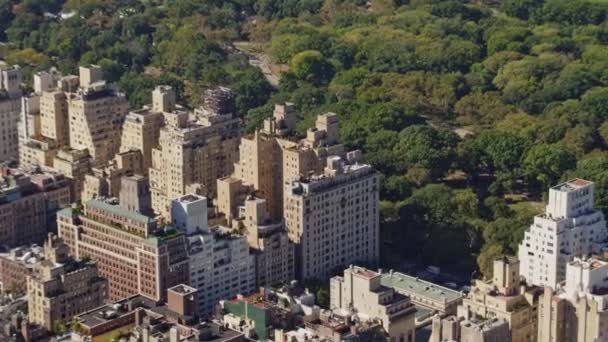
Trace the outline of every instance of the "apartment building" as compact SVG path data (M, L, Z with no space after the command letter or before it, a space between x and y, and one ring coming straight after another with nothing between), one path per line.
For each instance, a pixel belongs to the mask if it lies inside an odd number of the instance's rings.
M600 244L605 241L608 236L605 219L602 211L594 208L593 203L594 186L592 182L580 179L575 179L552 187L549 191L549 198L545 213L534 218L534 222L526 232L523 240L519 246L518 252L521 265L521 274L529 284L540 286L548 286L555 289L558 284L565 279L566 264L575 257L599 252Z
M536 341L538 299L543 290L537 287L527 288L521 284L519 270L520 262L514 257L503 257L494 261L493 268L493 277L490 281L476 280L469 294L463 299L463 303L458 309L458 316L470 321L476 321L496 318L505 320L509 325L511 341L516 342L529 342Z
M338 276L330 278L330 308L353 311L361 321L370 320L368 321L380 320L385 331L391 341L413 342L415 338L415 318L416 308L409 298L381 285L381 275L365 268L352 265L344 271L344 276Z
M0 68L0 161L13 160L17 160L18 156L18 125L21 109L21 99L22 93L21 88L21 69L17 66L5 67Z
M0 244L9 248L43 242L48 232L53 230L55 226L55 214L59 209L70 205L70 180L66 178L60 173L49 169L31 168L20 169L2 166L0 177Z
M238 146L241 133L241 120L233 117L233 113L228 110L233 106L225 103L234 102L234 96L230 90L225 88L208 90L205 94L205 103L222 103L217 111L216 105L195 109L192 113L176 110L169 112L164 112L165 120L165 126L161 129L159 139L159 147L152 149L152 166L149 171L153 207L156 212L168 217L170 213L171 201L188 193L193 192L216 197L216 179L232 174L238 155ZM221 100L213 100L214 97L221 97Z
M185 236L171 226L161 225L153 219L140 213L127 209L115 200L106 200L94 199L85 202L82 208L67 208L58 213L57 221L59 234L64 240L69 248L71 254L80 259L87 257L97 262L100 275L109 280L109 300L116 300L139 294L158 300L162 299L167 288L180 283L188 283L189 277L188 259Z
M378 263L379 253L379 175L371 166L358 163L359 153L351 152L345 160L337 156L329 157L324 173L315 175L293 182L285 194L284 209L285 224L290 240L296 244L296 274L299 279L328 278L336 268L358 262L373 264Z
M232 298L241 293L246 294L252 292L255 288L256 282L254 257L249 253L249 246L245 237L234 233L231 229L220 226L209 227L207 217L207 198L192 194L187 194L173 201L171 214L174 226L183 233L187 235L190 270L190 285L198 290L198 302L199 312L202 317L209 317L212 313L214 307L220 300Z
M153 103L160 104L169 103L165 105L155 106L151 108L145 107L139 110L129 112L123 125L120 152L135 150L141 151L142 159L143 172L147 175L149 169L152 165L152 149L158 146L161 127L164 126L164 119L163 112L171 112L174 108L175 95L172 89L166 86L160 86L155 88L152 94L153 98ZM169 100L163 101L166 97L172 98L174 102L169 102Z
M82 189L81 199L85 201L91 199L99 197L118 197L121 189L121 181L123 177L127 176L144 174L142 166L142 155L140 150L131 150L118 153L110 162L102 166L92 167L89 173L85 174Z
M69 137L70 147L74 149L87 149L92 157L96 165L103 165L111 160L120 148L120 137L122 133L122 126L128 111L128 103L124 95L106 84L103 78L103 73L100 66L93 66L80 67L79 88L74 92L67 95L68 110L69 116Z
M72 194L72 202L76 202L81 200L81 196L84 190L85 176L90 172L91 168L92 159L87 150L74 150L64 146L63 148L59 149L53 160L53 168L63 173L64 175L72 180L71 186Z
M432 342L500 342L511 341L509 325L504 319L493 318L485 320L467 320L453 316L449 316L445 318L441 318L437 315L433 317L432 326L432 334L429 341Z
M33 273L36 265L44 259L44 249L40 246L36 244L28 246L14 248L5 253L0 253L0 291L4 294L11 294L17 298L25 294L27 289L27 276Z
M251 196L246 199L242 208L243 212L242 218L236 224L237 227L244 227L244 233L251 249L255 257L256 281L257 287L262 287L288 283L295 279L295 246L289 239L282 223L271 220L267 209L266 199Z
M39 264L35 273L27 276L28 314L30 323L37 324L52 332L56 322L68 322L74 316L99 306L104 302L107 296L107 281L99 276L95 263L75 260L68 256L68 247L56 236L51 233L44 246L45 260Z
M566 278L561 287L556 290L546 287L539 303L539 316L538 342L594 342L608 340L608 277L608 263L602 258L592 257L587 259L581 258L575 258L566 265Z
M308 176L312 173L322 173L328 155L344 155L343 146L338 144L339 126L337 115L333 113L327 113L319 115L314 127L308 130L306 138L299 141L290 136L295 130L297 112L293 103L276 104L272 117L265 120L263 129L242 138L240 145L240 159L235 165L235 169L232 177L241 180L245 186L253 187L259 195L267 200L270 217L274 220L281 220L283 216L285 189L290 186L291 181Z
M48 71L37 72L33 76L34 92L26 97L24 99L20 125L21 126L20 161L21 165L42 165L54 167L54 159L60 149L69 148L69 118L67 98L68 94L78 89L79 79L74 75L62 76L55 68Z

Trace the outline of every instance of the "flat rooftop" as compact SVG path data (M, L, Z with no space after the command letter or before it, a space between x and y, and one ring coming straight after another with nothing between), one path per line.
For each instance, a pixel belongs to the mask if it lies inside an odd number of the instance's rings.
M557 185L551 188L555 190L563 192L569 192L578 190L589 186L593 184L593 182L577 178L565 182Z
M106 202L94 199L93 199L86 202L85 206L95 208L103 211L110 212L118 216L124 217L129 219L133 221L139 222L145 224L151 224L155 221L151 218L134 211L130 211L121 207L118 205L110 204Z
M395 289L396 291L407 294L414 294L421 297L425 297L435 301L445 301L449 302L463 298L463 294L457 291L414 277L397 272L393 273L382 274L381 283L384 286Z

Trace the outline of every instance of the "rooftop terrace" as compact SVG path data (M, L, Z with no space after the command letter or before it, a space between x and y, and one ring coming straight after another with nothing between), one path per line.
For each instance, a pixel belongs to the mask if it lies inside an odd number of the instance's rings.
M462 293L439 285L397 272L382 274L381 283L384 286L395 289L396 291L408 294L413 294L421 297L425 297L435 301L442 301L449 302L457 300L463 297Z
M565 182L552 187L553 190L556 190L562 192L567 192L576 191L589 186L593 184L593 182L577 178Z

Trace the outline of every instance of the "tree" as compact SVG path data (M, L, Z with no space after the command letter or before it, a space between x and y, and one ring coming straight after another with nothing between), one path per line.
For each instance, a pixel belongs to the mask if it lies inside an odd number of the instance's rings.
M562 145L556 144L537 144L529 149L524 158L523 163L523 169L530 185L534 189L543 191L552 185L556 184L564 172L575 167L576 159L574 155L567 150Z
M290 64L290 73L293 73L298 79L317 84L324 84L329 82L333 76L334 72L334 68L322 55L319 51L312 50L308 50L299 53L292 57Z
M505 252L501 246L497 244L486 244L482 249L477 258L478 267L483 276L484 279L491 279L493 275L493 262L498 258L504 256Z
M400 132L400 140L395 146L395 152L403 170L405 170L415 167L421 167L430 170L431 178L436 179L444 175L448 170L454 160L454 149L458 140L457 136L453 133L445 129L435 129L429 126L415 125L407 128Z

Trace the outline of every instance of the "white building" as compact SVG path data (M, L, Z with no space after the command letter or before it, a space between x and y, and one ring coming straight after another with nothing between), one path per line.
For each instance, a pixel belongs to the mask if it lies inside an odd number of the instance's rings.
M524 238L519 247L519 255L521 275L526 278L529 285L546 286L555 289L558 283L565 280L566 264L575 257L588 255L599 251L599 244L607 239L606 223L602 212L593 208L593 194L594 186L592 182L580 179L574 179L565 183L552 187L549 192L549 200L544 214L535 217L534 222L526 232Z
M576 258L567 264L566 271L566 279L556 291L546 288L539 305L539 325L537 341L542 342L595 342L608 340L608 262L599 258L593 257L588 259Z
M254 258L249 251L249 245L245 237L235 234L228 228L218 226L209 228L207 218L207 199L201 196L190 194L173 201L172 206L172 217L177 222L176 227L187 234L190 269L190 285L198 290L198 299L201 316L210 316L214 307L220 300L233 298L240 294L247 294L255 290L256 279Z
M0 162L10 159L18 159L18 123L21 110L21 97L22 93L20 88L21 80L21 72L18 66L8 68L0 69Z

